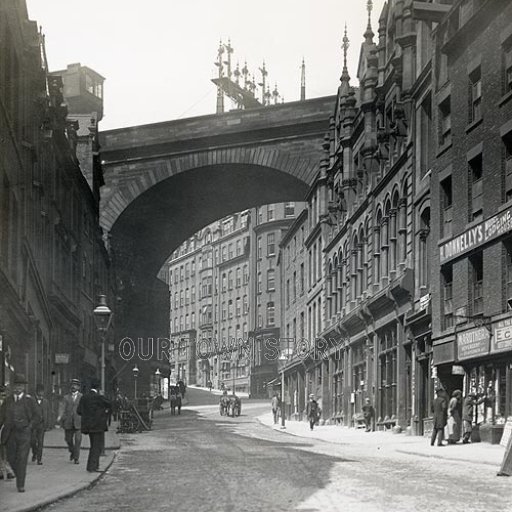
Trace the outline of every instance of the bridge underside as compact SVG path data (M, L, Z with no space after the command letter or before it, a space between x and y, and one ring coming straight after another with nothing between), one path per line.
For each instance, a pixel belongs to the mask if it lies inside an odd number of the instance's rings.
M120 292L122 299L118 325L119 338L127 336L132 338L167 337L169 321L169 292L167 286L156 278L157 273L173 251L185 240L203 227L220 218L247 208L270 203L304 200L308 187L305 183L286 173L262 166L235 164L197 168L164 180L137 197L121 215L114 225L111 234L111 245L119 280L122 284Z

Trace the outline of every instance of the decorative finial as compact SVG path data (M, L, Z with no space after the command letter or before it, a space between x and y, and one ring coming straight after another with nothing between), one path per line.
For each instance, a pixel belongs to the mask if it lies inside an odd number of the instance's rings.
M368 42L371 43L373 38L374 34L372 29L371 16L373 9L373 0L367 0L368 22L366 31L364 35Z
M349 47L349 39L347 33L347 24L345 23L344 35L343 40L343 44L342 46L344 54L344 68L347 68L347 55Z

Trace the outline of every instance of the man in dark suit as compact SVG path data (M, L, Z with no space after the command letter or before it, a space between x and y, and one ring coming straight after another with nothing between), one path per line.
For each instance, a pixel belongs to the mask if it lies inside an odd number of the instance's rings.
M36 388L36 397L35 399L39 413L40 418L39 422L33 425L31 446L32 448L32 460L33 462L37 461L38 466L42 464L42 457L45 431L49 430L51 427L51 413L49 401L44 396L44 385L38 384Z
M438 446L443 446L442 442L444 435L444 430L447 423L447 401L445 397L445 391L441 388L436 389L436 397L433 402L432 406L433 420L433 426L431 440L431 447L435 444L436 437Z
M23 375L16 374L12 388L14 393L7 397L0 408L0 426L4 426L1 437L0 442L6 446L7 459L15 473L18 491L24 493L25 489L26 468L30 449L32 426L40 422L39 412L34 398L25 393L25 389L27 382Z
M74 461L75 465L79 463L80 452L82 435L81 430L81 418L77 413L78 405L82 396L80 392L80 381L77 379L72 379L70 385L70 393L65 395L59 409L59 414L57 421L65 431L65 438L70 454L70 461Z
M83 434L89 434L90 446L89 455L86 468L88 472L99 472L99 460L103 445L104 434L108 429L108 417L112 408L111 402L103 396L99 394L99 382L94 379L91 383L91 389L89 393L83 395L78 406L77 413L82 417L81 430Z

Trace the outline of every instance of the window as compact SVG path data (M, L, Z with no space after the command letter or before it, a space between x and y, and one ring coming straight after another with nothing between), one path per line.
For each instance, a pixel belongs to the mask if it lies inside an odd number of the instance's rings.
M291 300L296 300L297 294L297 274L295 271L293 274L293 299Z
M512 200L512 131L503 136L504 160L503 164L504 172L504 185L503 189L504 193L504 201L508 202L508 201Z
M242 271L240 267L239 266L236 270L236 286L237 288L241 286L242 282Z
M441 216L442 220L441 229L441 237L448 237L452 235L452 218L453 220L452 209L453 211L452 204L453 199L452 192L452 178L453 177L449 176L443 180L440 185L441 195Z
M261 272L258 272L257 277L257 292L260 293L262 292L262 276Z
M300 268L300 294L302 295L304 292L305 278L304 267L304 263L301 263Z
M228 246L228 258L231 259L233 258L233 245L231 242Z
M233 301L231 298L228 302L228 319L231 319L233 316Z
M471 123L480 120L482 116L481 111L482 88L481 83L481 73L480 66L470 74L469 79L469 122Z
M268 221L272 221L274 218L274 205L268 205L267 210L267 219Z
M222 320L226 320L227 312L226 307L226 303L224 302L222 302L221 317Z
M235 313L238 318L241 314L241 300L240 298L236 298L236 308Z
M191 315L191 329L195 329L195 312L192 312Z
M244 284L248 284L249 280L249 274L248 267L249 266L245 265L243 271L243 280Z
M190 291L188 287L185 292L185 305L189 305L190 301Z
M227 259L227 247L223 245L221 254L222 260L222 261L226 261Z
M275 270L270 268L267 272L267 291L271 291L275 290Z
M261 236L257 238L257 258L260 259L262 258L262 238Z
M428 172L431 166L431 145L432 115L431 96L429 93L425 99L421 104L419 112L419 133L420 163L420 172L422 177Z
M258 224L262 224L263 222L263 211L262 207L259 207L257 208Z
M509 44L508 48L504 50L504 94L512 91L512 44Z
M429 286L430 270L430 253L429 255L430 247L430 209L426 208L422 213L420 219L419 245L420 251L419 257L420 271L420 286L426 288Z
M482 155L480 154L468 162L469 171L468 169L469 176L468 179L470 187L469 192L469 221L481 221L483 217L483 180L482 178L483 174Z
M286 306L289 307L290 303L290 283L289 279L287 279L286 284Z
M185 266L185 278L188 279L190 275L190 266L188 262Z
M212 295L213 282L213 278L211 277L206 277L202 279L202 298L207 297Z
M295 203L293 202L286 202L284 206L284 216L287 217L293 217L295 213Z
M194 276L196 271L196 263L194 258L191 263L191 276Z
M232 290L233 288L233 272L231 269L228 273L228 290Z
M174 306L176 310L179 307L178 292L175 292L174 297L175 301L174 299Z
M505 291L505 305L504 310L507 311L507 303L508 299L512 299L512 239L508 239L504 244L505 265Z
M191 288L191 302L194 303L196 299L196 289L194 284Z
M184 301L183 290L181 290L180 293L180 306L181 308L184 304Z
M271 256L275 255L275 233L268 233L267 236L267 256Z
M471 316L479 315L483 313L483 254L481 251L469 258L470 269L470 285L469 290L470 294Z
M241 241L240 239L236 241L236 255L238 256L242 254L242 239Z
M243 300L243 314L247 314L249 310L248 305L248 296L246 295L244 295Z
M274 302L268 302L267 305L267 326L274 326L275 324L275 311Z
M451 142L451 104L450 97L447 97L439 106L440 131L439 138L439 145L442 146L449 145Z
M453 326L453 269L451 265L443 268L441 273L442 279L442 294L443 292L442 301L442 307L443 315L442 319L443 323L442 328L447 329Z
M263 318L261 310L261 304L258 304L257 307L257 313L258 311L257 318L257 324L258 328L264 327L263 326Z
M224 273L222 274L221 283L221 287L223 292L226 291L227 287L227 277L226 273Z

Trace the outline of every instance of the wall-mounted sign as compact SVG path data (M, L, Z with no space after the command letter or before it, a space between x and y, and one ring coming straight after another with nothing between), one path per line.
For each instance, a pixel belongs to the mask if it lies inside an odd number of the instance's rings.
M491 349L492 352L499 352L512 350L512 318L508 318L498 322L494 327Z
M429 292L428 294L423 295L420 299L420 303L419 305L421 310L423 310L427 309L430 303L431 296Z
M55 364L69 364L70 355L67 353L56 353L55 356Z
M441 264L458 257L467 252L494 239L507 233L512 230L512 207L504 211L491 217L439 246L440 254L440 262Z
M463 360L477 357L489 354L490 342L490 335L489 330L485 327L478 327L464 332L458 333L456 338L457 344L457 356L458 360Z
M463 367L459 365L453 365L452 368L452 375L465 375L465 371Z

